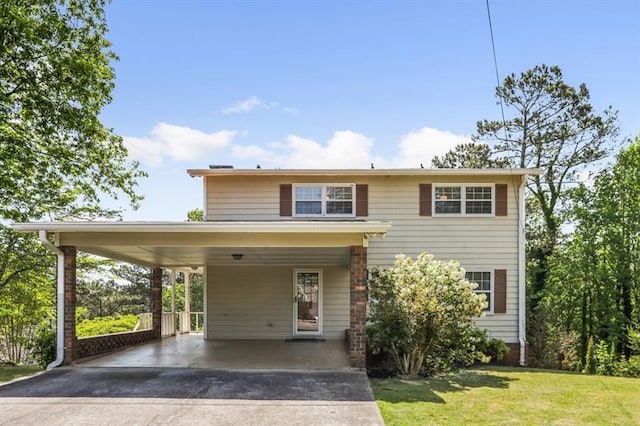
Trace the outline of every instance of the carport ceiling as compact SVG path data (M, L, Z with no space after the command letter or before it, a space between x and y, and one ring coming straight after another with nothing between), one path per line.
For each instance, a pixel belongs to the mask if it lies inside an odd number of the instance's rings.
M349 265L349 247L308 248L264 247L243 247L225 248L203 247L149 247L127 246L95 247L87 246L78 248L86 252L114 259L150 266L160 265L166 267L196 267L204 265L282 265L305 266L330 265ZM234 255L242 255L241 259L234 259Z
M109 258L147 266L172 268L197 267L207 264L218 265L305 265L309 266L330 264L345 265L349 264L349 247L366 245L369 238L383 237L391 226L391 222L356 220L324 221L307 220L285 221L153 222L65 222L19 223L11 225L16 229L25 232L39 232L42 238L45 233L55 233L57 246L73 246L81 251Z

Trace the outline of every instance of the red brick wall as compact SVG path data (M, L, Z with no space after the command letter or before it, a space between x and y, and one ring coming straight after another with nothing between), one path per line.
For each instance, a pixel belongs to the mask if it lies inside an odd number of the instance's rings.
M140 331L120 333L77 339L76 342L76 358L81 358L106 353L118 349L158 339L153 330L144 330Z
M60 247L64 254L64 357L63 364L70 364L76 357L75 353L76 333L76 322L75 318L76 312L76 256L77 252L75 246L64 246Z
M353 245L350 249L350 318L349 341L349 354L351 366L355 368L366 368L366 312L368 295L367 294L367 281L368 277L367 266L367 248Z
M505 356L502 361L503 364L515 366L520 365L520 343L506 343L509 348L509 352ZM527 358L528 346L528 342L525 345L525 365L528 363Z
M162 268L152 268L151 291L151 301L152 323L152 330L157 339L161 337L162 304Z

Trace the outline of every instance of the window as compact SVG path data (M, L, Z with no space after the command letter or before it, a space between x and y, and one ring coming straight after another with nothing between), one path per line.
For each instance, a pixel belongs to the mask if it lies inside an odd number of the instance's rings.
M476 215L492 216L494 213L493 185L488 185L445 185L435 186L434 197L434 209L435 215Z
M484 311L493 312L493 300L492 296L493 280L492 273L489 271L471 271L466 273L465 278L470 281L477 283L478 285L474 292L478 294L485 294L488 305Z
M293 184L293 196L294 216L320 216L351 217L355 216L355 184Z

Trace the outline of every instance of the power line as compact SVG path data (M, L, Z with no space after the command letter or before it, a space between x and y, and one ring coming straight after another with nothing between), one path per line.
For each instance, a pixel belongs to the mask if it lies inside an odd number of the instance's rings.
M489 26L493 56L495 73L497 86L500 86L500 80L498 66L495 44L491 16L490 8L489 4L489 0L486 0L486 6ZM503 125L503 130L505 134L505 138L507 138L506 122L505 118L503 101L502 96L499 96L499 100L500 106Z

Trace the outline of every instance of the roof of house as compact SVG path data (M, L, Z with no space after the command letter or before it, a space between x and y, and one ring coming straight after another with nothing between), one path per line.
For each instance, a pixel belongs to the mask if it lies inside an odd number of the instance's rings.
M325 221L306 220L302 221L219 221L197 222L29 222L11 224L16 231L28 232L55 233L57 246L74 246L80 251L140 265L174 268L196 267L208 264L237 264L233 254L244 254L243 264L279 264L302 265L336 264L349 264L349 246L367 246L369 238L383 238L392 225L390 221L347 220Z
M539 175L541 170L532 168L469 169L440 169L424 168L380 169L244 169L222 168L216 168L212 169L188 169L187 172L191 177L206 176L325 176L480 176Z

